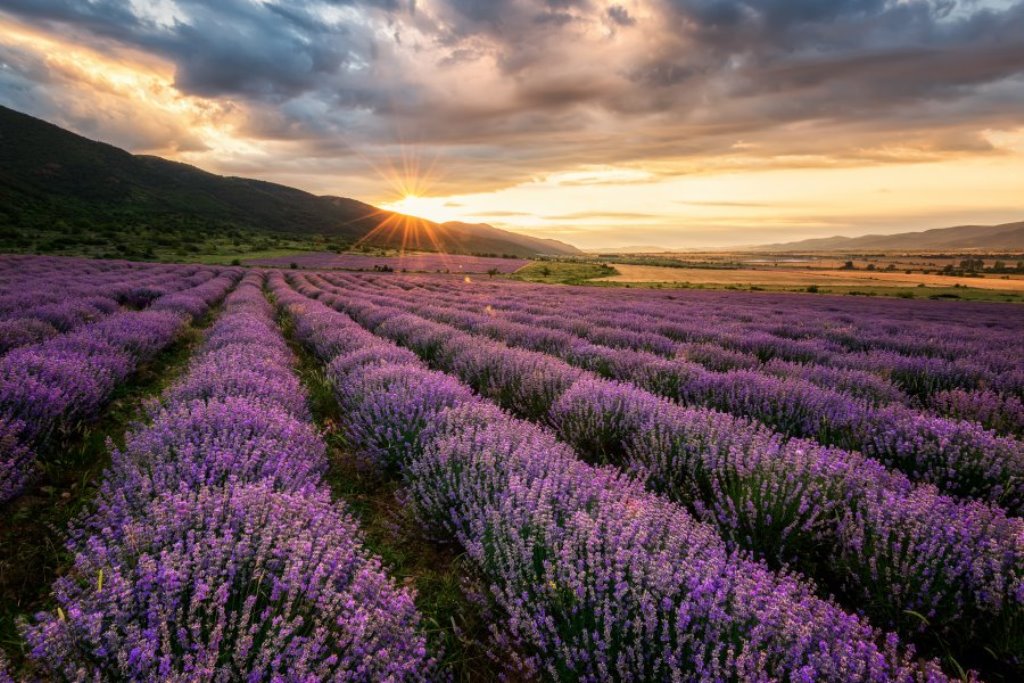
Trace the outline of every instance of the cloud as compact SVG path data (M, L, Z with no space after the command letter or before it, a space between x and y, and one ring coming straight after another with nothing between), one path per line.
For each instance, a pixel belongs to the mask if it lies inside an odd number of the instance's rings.
M115 144L142 152L172 154L204 151L209 147L195 129L217 121L227 121L235 114L230 107L194 98L185 98L170 86L165 75L147 69L125 68L114 59L85 49L64 45L30 33L4 33L0 23L0 91L6 94L5 103L17 109L30 112L90 137L101 138Z
M560 184L642 182L665 175L753 168L925 161L959 155L1000 154L985 131L1014 129L1024 96L1024 3L944 0L348 0L220 0L214 3L197 0L6 0L5 16L61 41L109 54L126 50L122 65L147 57L166 65L168 84L181 98L215 112L195 116L245 146L274 151L275 175L305 178L318 188L330 184L332 175L351 179L409 147L436 161L439 191L496 189L547 177ZM130 92L104 90L99 78L74 78L25 46L6 56L1 101L136 149L177 149L199 153L210 140L173 122L181 113L149 101L146 116L130 116L140 100ZM208 157L223 170L260 168L261 155L237 153L227 158ZM628 168L644 177L594 177L593 168ZM72 114L61 115L63 102L73 102Z
M676 200L675 203L683 205L692 206L722 207L733 208L762 208L778 205L765 202L739 201L716 201L694 200Z
M623 27L636 25L636 20L632 17L627 9L621 5L612 5L605 10L608 17L614 24Z
M591 221L596 220L601 221L662 219L666 218L665 215L653 213L584 211L565 214L546 216L543 217L548 220L560 220L573 221L580 220Z
M164 18L135 9L144 3L129 3L112 0L10 0L4 8L19 15L87 31L96 37L110 39L162 56L175 64L175 84L185 93L204 96L240 95L280 102L319 87L325 80L344 77L346 71L372 57L372 43L354 15L343 13L335 17L326 10L338 7L336 2L295 2L259 3L246 0L219 0L215 4L191 0L175 0L168 16ZM390 2L368 4L387 8L394 5Z

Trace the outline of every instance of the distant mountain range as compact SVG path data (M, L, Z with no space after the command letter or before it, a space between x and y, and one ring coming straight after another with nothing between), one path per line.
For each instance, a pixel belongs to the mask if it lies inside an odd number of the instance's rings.
M971 225L934 229L918 232L910 232L887 235L868 235L854 238L838 236L767 245L753 248L759 251L862 251L874 250L881 251L904 250L911 251L934 250L962 250L966 249L989 250L1024 250L1024 221L991 226Z
M134 155L116 147L88 139L31 116L0 106L0 238L25 241L25 233L62 226L72 244L77 232L89 231L89 240L103 239L103 234L122 234L126 226L135 226L139 234L236 234L242 231L294 236L322 236L340 243L453 253L514 255L521 257L580 254L576 247L554 240L533 238L483 224L451 222L442 224L385 211L354 199L315 195L283 185L245 178L219 176L185 164L170 161L154 156Z

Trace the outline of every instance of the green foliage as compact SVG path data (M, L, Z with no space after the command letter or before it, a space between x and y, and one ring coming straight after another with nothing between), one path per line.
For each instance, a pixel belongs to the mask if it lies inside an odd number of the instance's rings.
M214 175L194 167L149 156L136 156L111 146L92 141L0 105L0 252L40 253L149 260L190 260L209 255L239 257L248 252L289 247L308 251L343 250L361 241L368 247L399 247L429 251L438 248L453 254L500 253L522 257L561 247L485 226L441 225L413 219L413 230L377 230L391 214L353 199L316 196L290 187L249 179Z
M597 263L549 261L537 261L529 264L520 269L513 274L512 278L529 282L555 284L583 284L590 280L617 275L618 271L609 265Z

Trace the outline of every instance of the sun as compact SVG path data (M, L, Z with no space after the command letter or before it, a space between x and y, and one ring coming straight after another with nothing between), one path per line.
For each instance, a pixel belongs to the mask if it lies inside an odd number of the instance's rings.
M459 210L460 205L451 197L439 196L436 192L444 173L438 168L438 156L427 156L421 149L400 143L397 155L378 160L366 159L386 185L391 187L390 197L379 200L378 206L384 210L441 223L466 219Z
M445 197L426 197L413 194L406 194L400 199L393 202L382 204L381 208L391 211L440 223L456 220L460 217Z

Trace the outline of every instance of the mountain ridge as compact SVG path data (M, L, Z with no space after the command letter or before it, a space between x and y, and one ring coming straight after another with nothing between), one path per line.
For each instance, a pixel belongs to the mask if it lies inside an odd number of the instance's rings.
M972 249L996 250L1001 249L1024 249L1024 221L993 225L965 225L885 235L873 234L856 237L836 236L757 246L752 251L826 251L849 250L924 250L947 249L953 250Z
M582 253L571 245L503 230L486 224L440 223L386 211L355 199L330 195L314 195L303 190L263 180L215 174L197 167L151 155L135 155L113 145L81 136L48 122L0 105L0 233L23 241L31 239L32 230L52 230L54 226L67 226L60 239L75 241L75 232L87 232L93 240L134 225L138 230L179 235L176 239L247 232L289 237L322 237L337 244L456 253L492 253L525 257Z

